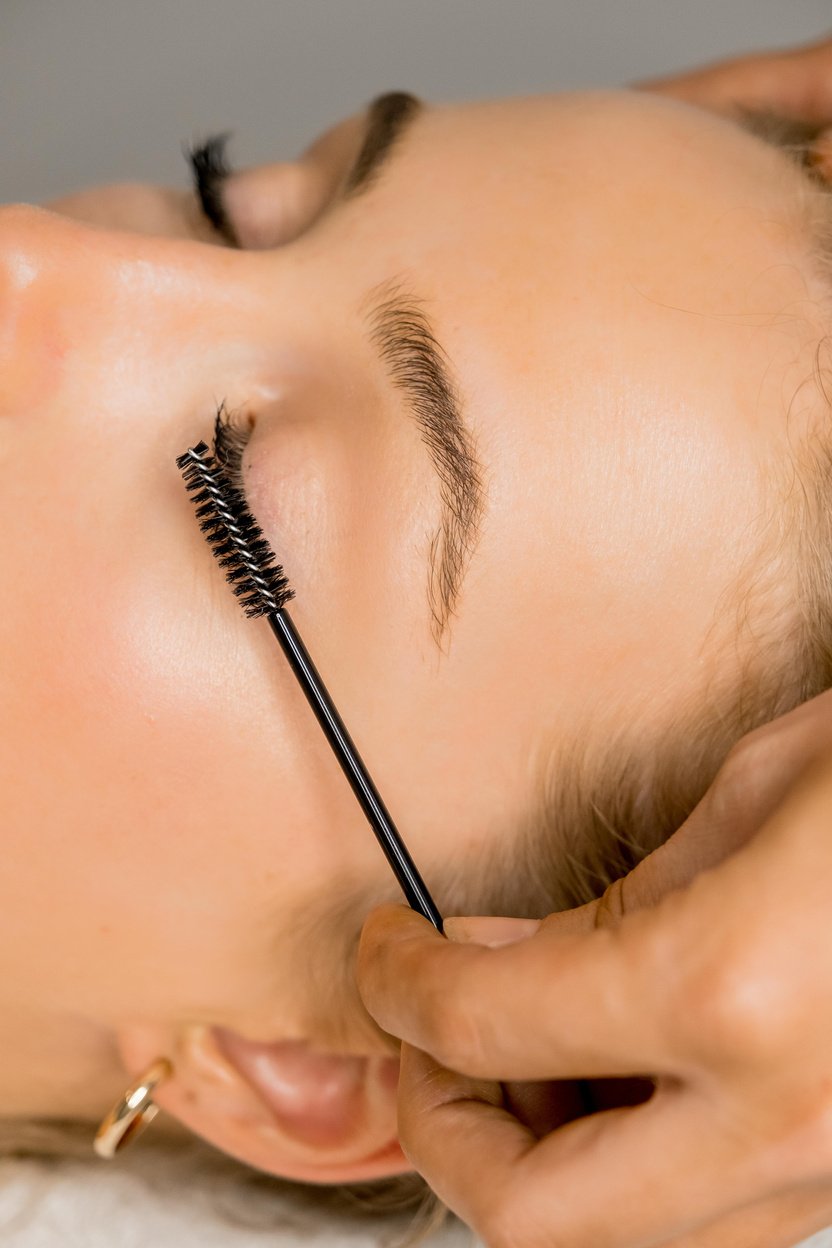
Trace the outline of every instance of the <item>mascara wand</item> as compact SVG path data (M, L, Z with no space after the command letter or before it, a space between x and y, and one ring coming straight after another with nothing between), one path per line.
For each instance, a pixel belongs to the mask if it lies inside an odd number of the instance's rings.
M443 933L442 919L371 778L303 642L284 606L295 596L274 553L249 510L241 489L234 485L212 455L206 443L202 441L175 460L196 508L200 528L248 619L265 616L280 645L409 903Z

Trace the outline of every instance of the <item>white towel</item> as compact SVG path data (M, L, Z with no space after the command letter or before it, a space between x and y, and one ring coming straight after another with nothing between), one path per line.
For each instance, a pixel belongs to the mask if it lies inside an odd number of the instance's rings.
M307 1187L301 1197L241 1186L238 1167L232 1167L214 1150L158 1150L141 1142L113 1162L64 1158L56 1160L0 1160L0 1245L4 1248L288 1248L301 1244L319 1248L376 1248L405 1240L412 1219L366 1213L359 1216L316 1207L316 1189ZM454 1219L425 1241L425 1248L470 1248L475 1242L468 1229Z
M242 1193L233 1170L205 1163L205 1154L159 1152L141 1143L113 1163L64 1159L55 1162L0 1160L0 1243L5 1248L287 1248L308 1244L315 1248L377 1248L403 1241L409 1221L370 1215L361 1218L300 1206L293 1199L257 1190ZM454 1219L425 1241L425 1248L471 1248L476 1242L466 1228ZM801 1248L832 1248L832 1227L805 1241Z

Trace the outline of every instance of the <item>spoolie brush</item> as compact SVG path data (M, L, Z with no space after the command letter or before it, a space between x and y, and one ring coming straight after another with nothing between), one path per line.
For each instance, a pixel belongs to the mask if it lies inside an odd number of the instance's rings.
M231 480L227 471L211 454L206 442L201 442L175 460L195 506L200 528L248 618L265 617L280 645L403 890L408 903L442 932L442 919L300 637L284 607L295 595L269 544L249 510L243 492Z

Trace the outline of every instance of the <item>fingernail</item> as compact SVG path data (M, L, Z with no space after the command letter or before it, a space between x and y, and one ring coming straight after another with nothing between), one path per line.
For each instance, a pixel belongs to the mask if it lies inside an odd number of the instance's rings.
M448 938L459 943L474 943L490 947L498 947L520 941L533 936L540 926L540 920L521 918L487 916L465 917L449 917L443 924L445 933Z

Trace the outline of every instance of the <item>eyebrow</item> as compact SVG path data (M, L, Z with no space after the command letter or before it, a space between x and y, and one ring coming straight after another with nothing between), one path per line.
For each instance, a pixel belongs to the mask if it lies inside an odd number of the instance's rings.
M427 592L433 637L440 650L452 616L456 613L464 576L477 539L485 501L484 476L470 432L463 419L461 399L450 362L435 335L423 302L394 279L374 289L364 306L371 339L394 386L404 395L440 481L440 519L428 545ZM425 106L411 94L399 91L378 96L368 107L363 142L345 182L342 199L349 201L376 184L397 143Z
M449 364L433 332L423 304L401 284L392 280L371 292L367 314L370 337L395 388L403 394L439 479L440 519L430 539L428 553L427 592L431 616L431 632L439 648L451 618L455 614L465 574L478 537L485 501L483 474L469 430L462 419L460 398Z
M413 120L424 110L424 106L418 98L407 92L397 91L386 93L374 99L368 106L363 140L357 156L346 178L342 198L353 198L367 189L377 180L397 141L404 133Z

